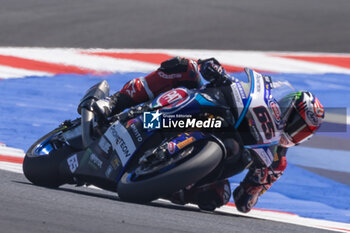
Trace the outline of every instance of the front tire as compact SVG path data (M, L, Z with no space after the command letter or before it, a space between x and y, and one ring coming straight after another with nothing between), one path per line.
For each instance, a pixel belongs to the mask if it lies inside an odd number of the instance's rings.
M54 149L46 155L39 156L35 155L35 151L38 145L48 140L53 136L59 132L57 130L53 130L53 131L44 136L37 141L30 147L25 156L23 163L23 171L26 178L31 182L36 185L41 186L52 188L56 188L63 184L67 182L68 178L67 176L65 177L60 174L60 165L63 159L75 152L75 150L68 146L64 145L58 149Z
M203 143L203 141L194 145L198 149L197 153L193 155L187 160L175 167L160 174L143 180L135 181L130 180L130 175L135 170L125 172L119 181L117 190L119 197L123 200L132 202L143 203L149 202L163 196L168 195L196 182L208 174L216 168L223 158L223 152L219 144L213 141L207 141Z

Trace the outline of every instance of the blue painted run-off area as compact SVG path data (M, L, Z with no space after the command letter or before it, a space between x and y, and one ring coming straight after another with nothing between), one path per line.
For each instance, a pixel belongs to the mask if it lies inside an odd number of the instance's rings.
M107 80L111 87L111 94L121 88L125 82L131 79L146 75L142 73L125 73L106 76L59 75L52 77L31 77L23 79L12 79L0 81L0 91L1 95L0 104L0 141L10 146L26 150L31 144L65 120L78 117L76 109L80 99L87 89L103 79ZM350 187L319 176L293 165L289 164L282 178L267 192L260 198L257 208L270 209L295 213L301 216L345 222L350 222ZM325 107L345 107L350 108L350 91L350 75L328 74L320 75L298 74L272 74L273 78L289 80L297 90L309 90L316 94ZM231 178L232 186L235 187L245 176L241 175ZM238 78L243 78L243 73L234 75ZM350 156L344 163L350 164ZM298 153L297 149L292 153ZM332 151L334 155L338 151Z

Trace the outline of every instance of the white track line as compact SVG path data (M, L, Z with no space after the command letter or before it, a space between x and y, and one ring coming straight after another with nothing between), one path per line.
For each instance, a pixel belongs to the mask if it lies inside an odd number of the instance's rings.
M4 155L8 156L24 158L25 152L21 149L11 147L7 147L5 144L1 143L0 144L0 155Z
M80 53L87 50L71 49L59 49L37 48L0 48L0 54L2 55L13 56L40 61L52 63L70 65L102 72L146 72L154 70L158 68L158 65L135 61L123 59L118 59L101 56L82 54L84 53Z
M5 79L22 77L27 76L49 76L53 75L52 73L36 71L32 71L24 69L15 68L7 66L4 66L0 65L0 80L1 78Z
M146 49L84 49L62 48L8 47L0 47L0 55L13 56L38 61L75 66L88 69L94 70L98 72L150 72L157 68L160 64L155 64L129 59L121 59L82 53L85 52L101 52L138 53L159 53L166 54L170 56L183 56L197 59L201 58L216 57L221 63L241 67L248 67L256 69L274 72L319 74L324 73L333 73L350 74L350 69L338 66L279 57L277 56L288 55L327 56L342 57L350 57L346 54L322 53L304 53L282 52L239 51L208 50L154 49L150 50ZM6 72L2 75L0 71L1 78L6 78ZM13 75L8 76L13 78Z

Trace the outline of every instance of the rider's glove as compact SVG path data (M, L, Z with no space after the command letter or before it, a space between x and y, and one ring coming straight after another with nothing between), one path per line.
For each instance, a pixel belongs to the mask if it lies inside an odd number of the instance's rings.
M198 60L198 64L200 65L200 72L204 79L208 81L213 84L223 84L229 77L225 70L218 61L214 58L211 58L203 60Z
M107 98L96 101L92 104L92 108L94 113L98 120L99 121L104 121L109 117L111 116L112 111L112 107L110 101L110 100L107 96Z

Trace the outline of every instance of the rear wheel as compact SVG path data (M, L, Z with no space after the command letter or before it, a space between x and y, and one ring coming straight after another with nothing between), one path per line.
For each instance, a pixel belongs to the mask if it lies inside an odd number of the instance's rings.
M124 173L119 182L117 191L121 199L127 201L143 203L151 201L163 196L173 193L187 186L195 183L216 168L222 159L223 155L223 152L220 146L214 141L200 141L188 146L177 154L171 155L171 159L165 163L158 164L153 166L144 167L137 163Z

